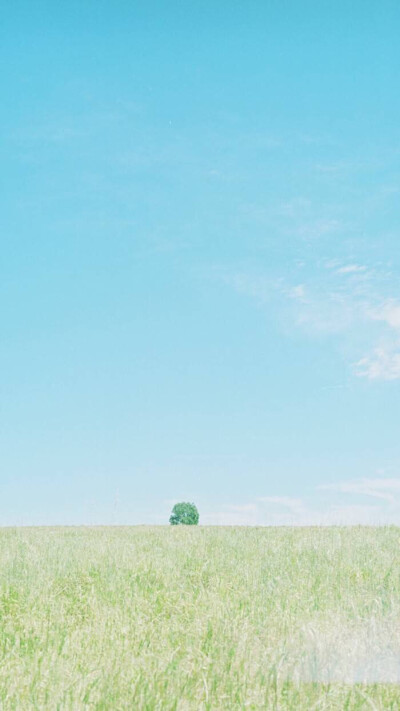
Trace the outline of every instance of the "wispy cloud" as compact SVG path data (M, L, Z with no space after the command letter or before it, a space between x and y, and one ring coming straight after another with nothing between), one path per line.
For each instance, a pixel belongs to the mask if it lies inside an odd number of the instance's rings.
M389 298L381 304L370 309L368 313L371 322L375 321L384 324L385 330L384 336L381 337L381 343L373 348L371 352L355 363L355 371L358 376L367 378L370 380L384 380L388 381L400 379L400 303L393 298Z
M253 500L242 504L226 504L216 511L205 514L202 518L202 524L221 525L267 526L304 526L400 524L400 478L371 477L355 479L319 485L304 498L299 498L284 496L260 496ZM371 500L365 502L366 497Z
M388 299L379 306L372 310L370 314L371 318L376 320L385 322L389 326L393 329L400 331L400 304L397 300L393 299Z
M260 302L264 303L269 301L273 298L280 287L281 281L260 273L251 273L244 270L214 267L212 270L212 276L216 279L232 288L236 292L252 298Z
M298 284L297 286L291 287L287 290L287 295L288 297L299 301L303 303L307 303L308 301L306 288L304 284Z
M332 260L324 265L332 274L331 278L323 280L318 278L309 284L303 284L297 300L297 325L313 332L331 334L341 334L349 343L362 334L369 352L354 362L354 373L359 377L363 377L373 380L400 380L400 301L386 293L385 274L381 274L363 264L353 263L342 264L337 260ZM292 291L287 292L293 299L296 295L296 287L292 287Z
M362 358L355 363L355 373L360 377L364 377L370 380L380 380L391 381L400 379L400 342L397 347L392 345L387 347L382 346L375 348L371 354Z
M304 511L304 503L301 499L282 496L263 496L265 497L260 497L256 500L263 504L271 504L282 507L294 513L299 513Z
M367 270L367 267L363 265L354 264L350 264L338 268L337 271L338 274L348 274L364 272Z
M251 271L219 270L218 278L239 293L254 299L267 308L272 302L278 307L274 310L286 330L288 326L302 330L307 337L339 337L346 345L346 351L356 356L350 362L355 376L375 380L387 381L400 379L400 300L388 291L393 282L387 270L348 260L331 259L304 266L304 261L297 266L297 275L301 277L301 282Z
M331 484L319 485L319 490L329 491L348 494L362 495L384 500L393 503L398 500L400 501L400 479L392 478L360 478Z

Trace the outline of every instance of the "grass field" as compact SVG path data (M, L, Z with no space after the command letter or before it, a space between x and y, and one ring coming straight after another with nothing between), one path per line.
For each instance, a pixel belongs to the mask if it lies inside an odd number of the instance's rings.
M0 612L1 620L0 709L13 709L99 709L233 709L400 709L400 530L396 528L263 528L142 527L88 528L0 529Z

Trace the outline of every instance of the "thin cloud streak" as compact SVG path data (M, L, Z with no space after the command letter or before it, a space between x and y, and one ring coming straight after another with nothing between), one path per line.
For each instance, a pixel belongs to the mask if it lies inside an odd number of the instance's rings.
M393 503L397 500L395 494L397 494L400 502L400 479L392 478L363 478L331 484L319 485L318 490L337 492L342 493L363 495L384 500Z
M383 347L376 347L372 354L361 359L355 363L355 372L357 376L366 378L370 380L378 380L391 381L400 379L400 347L398 351Z
M311 495L302 499L284 496L261 496L252 501L241 505L233 504L224 505L219 511L207 513L202 517L202 523L207 525L258 526L320 526L343 525L381 525L400 524L400 478L362 478L327 484L317 486ZM363 503L362 497L369 497L374 503ZM356 501L347 502L348 496L357 497Z
M225 269L215 270L214 275L237 292L253 299L266 307L279 300L277 312L283 326L301 330L309 337L337 337L348 346L347 350L360 349L360 338L366 349L350 365L355 376L370 380L391 381L400 379L400 301L387 293L389 283L388 274L356 262L344 263L337 259L332 259L323 263L318 265L313 278L289 285L283 277L276 278L258 273Z

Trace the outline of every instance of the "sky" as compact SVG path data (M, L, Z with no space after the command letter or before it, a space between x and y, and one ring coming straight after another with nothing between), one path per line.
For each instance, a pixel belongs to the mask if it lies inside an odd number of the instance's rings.
M400 4L396 1L231 0L180 2L173 0L71 0L63 2L13 0L3 7L0 28L1 91L0 124L1 177L0 514L0 525L109 524L164 524L175 501L195 501L201 523L235 525L400 523Z

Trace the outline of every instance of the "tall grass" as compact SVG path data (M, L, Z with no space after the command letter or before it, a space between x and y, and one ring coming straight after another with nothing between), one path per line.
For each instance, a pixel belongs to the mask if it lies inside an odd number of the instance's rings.
M400 531L396 528L342 528L274 529L178 527L81 528L2 529L0 535L0 709L23 711L27 709L165 710L206 709L400 709Z

